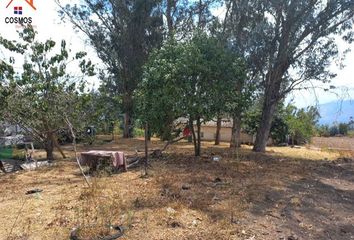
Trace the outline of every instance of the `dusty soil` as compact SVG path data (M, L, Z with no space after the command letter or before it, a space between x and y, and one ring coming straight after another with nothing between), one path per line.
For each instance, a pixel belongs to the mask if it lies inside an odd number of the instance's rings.
M162 158L152 160L148 178L142 178L142 171L138 168L122 173L111 175L104 174L98 177L91 177L91 187L87 187L73 159L58 161L55 166L30 172L22 172L0 175L0 239L67 239L72 228L79 227L86 230L85 234L91 236L99 234L97 230L91 230L96 226L104 226L109 223L122 225L126 228L123 239L270 239L333 239L337 240L354 239L354 163L347 153L316 151L306 149L272 148L265 154L252 153L248 146L237 152L229 150L226 144L216 147L209 143L203 143L203 156L199 158L193 157L193 147L187 143L181 143L170 148ZM143 149L143 141L138 139L132 140L119 140L118 143L86 147L96 149L120 149L132 154L136 149ZM25 191L39 187L43 192L26 196ZM215 155L222 157L218 163L210 160ZM162 145L159 141L153 141L153 149ZM67 154L72 156L69 145L66 149Z

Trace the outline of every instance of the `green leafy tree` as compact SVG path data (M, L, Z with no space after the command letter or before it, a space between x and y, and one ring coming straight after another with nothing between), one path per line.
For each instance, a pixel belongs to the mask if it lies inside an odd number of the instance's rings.
M171 37L180 40L185 40L190 39L194 31L205 31L209 29L217 17L212 15L212 9L220 6L220 0L200 0L196 1L180 0L162 0L161 3L164 15L166 19L166 26L164 26L166 32L165 37Z
M69 56L65 41L63 41L56 51L56 43L52 40L48 40L44 42L38 42L36 39L36 33L31 26L25 29L20 34L20 42L8 41L0 36L0 44L7 49L15 53L21 53L24 57L24 62L22 71L13 75L13 76L2 79L2 83L8 94L4 98L4 107L1 113L5 121L20 126L39 143L43 146L47 154L47 159L51 160L54 158L53 153L54 146L59 147L56 136L59 129L66 127L66 118L70 118L72 122L77 124L83 121L85 118L84 114L78 110L79 104L79 88L83 89L82 80L85 75L93 75L94 71L92 63L84 59L86 53L80 52L71 58ZM68 62L77 61L82 74L80 77L73 77L67 73L67 68Z
M89 116L92 125L94 125L98 131L100 131L106 134L108 133L112 134L112 141L114 137L114 129L119 126L116 126L121 115L122 100L120 96L116 94L114 90L110 84L109 85L110 81L104 81L97 90L81 96L85 101L84 107Z
M161 50L154 52L148 62L144 76L144 79L138 94L141 103L140 110L142 118L149 123L150 128L156 131L163 129L167 129L171 132L173 125L177 119L182 117L187 118L193 134L195 153L196 157L200 155L201 145L201 141L200 130L202 122L215 118L218 113L227 109L227 104L232 102L233 98L240 66L240 61L230 54L220 42L216 38L209 37L205 34L197 33L190 41L179 43L171 40L164 45Z
M271 0L233 1L226 1L226 18L228 30L231 34L230 41L235 42L235 47L245 55L252 65L252 73L259 79L258 85L262 91L263 98L262 115L255 142L254 151L264 151L271 127L273 118L277 110L277 106L291 91L301 88L311 87L309 81L328 82L334 75L329 69L333 59L339 55L336 39L336 35L351 43L353 38L354 1L338 0L328 1L316 0L312 1L304 0L295 1L285 0L275 1Z
M286 120L286 117L283 105L282 105L280 106L279 106L272 122L271 130L270 132L270 136L273 141L273 143L278 144L282 143L287 142L287 137L289 133L289 127ZM243 125L245 130L248 134L255 135L260 125L260 121L262 113L261 110L261 105L259 101L258 101L256 105L251 108L245 115Z
M330 127L327 125L319 125L321 126L317 126L317 130L316 130L319 136L322 137L329 137L330 135Z
M344 123L340 123L338 126L339 135L340 134L345 136L349 134L348 133L349 129L348 124Z
M81 31L85 34L96 51L99 57L107 67L110 77L101 79L105 81L109 79L112 89L116 89L115 95L119 95L122 102L120 110L124 113L124 131L123 135L127 138L132 136L131 127L133 123L134 106L133 93L141 80L142 74L142 68L146 61L151 50L161 45L163 36L163 17L160 6L161 1L157 0L119 0L115 1L103 0L84 0L79 4L69 4L64 6L57 0L58 4L62 6L61 11L63 17L67 17L74 25L77 29Z
M291 137L291 142L294 146L295 142L298 144L311 141L311 137L315 136L316 132L316 125L320 116L317 108L313 107L309 107L306 109L297 109L294 105L289 104L285 109L286 115L286 121L289 128L289 134Z
M330 136L337 136L335 135L339 134L339 130L337 125L332 125L334 126L331 126L329 130Z
M301 144L310 141L311 137L315 136L316 132L316 125L319 118L319 114L317 108L313 107L309 107L305 109L297 109L293 104L289 104L285 107L283 104L278 106L277 111L272 122L270 136L276 144L284 143L288 142L288 136L290 136L291 144ZM245 128L248 133L252 134L256 134L258 129L260 125L261 113L261 108L262 107L258 106L248 113L245 122Z

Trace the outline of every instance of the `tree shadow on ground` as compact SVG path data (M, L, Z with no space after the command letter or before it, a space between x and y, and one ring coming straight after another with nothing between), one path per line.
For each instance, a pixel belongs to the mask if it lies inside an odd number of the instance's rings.
M237 216L236 224L240 225L263 239L354 239L354 161L313 161L305 159L293 159L243 152L239 160L230 159L230 151L212 149L199 159L187 154L169 154L164 163L167 173L160 173L161 196L171 201L177 201L186 207L204 212L213 222L228 219L233 220L233 215ZM220 154L225 158L220 162L212 162L210 154Z

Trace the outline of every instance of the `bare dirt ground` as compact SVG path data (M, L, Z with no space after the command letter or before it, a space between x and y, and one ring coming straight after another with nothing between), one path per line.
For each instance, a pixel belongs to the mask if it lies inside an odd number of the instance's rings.
M94 226L103 226L108 223L119 224L126 228L123 239L207 239L266 239L324 239L345 240L354 239L354 162L348 157L352 157L350 152L345 153L285 148L270 148L266 154L257 154L252 152L248 146L237 152L230 151L227 144L216 147L209 143L203 143L203 156L199 158L193 157L193 147L187 143L181 143L169 148L162 158L152 160L148 178L142 178L141 169L137 168L122 173L91 178L92 187L87 187L73 159L57 161L56 166L29 172L22 172L0 175L0 239L68 239L71 229L78 226L85 226L86 235L93 236L98 233ZM143 141L138 139L132 140L118 140L118 143L86 147L80 149L119 149L131 154L137 149L143 149ZM39 187L43 192L26 196L25 191ZM218 163L210 160L213 155L222 156ZM162 143L153 140L152 148L158 148ZM71 147L65 147L68 154L72 156Z

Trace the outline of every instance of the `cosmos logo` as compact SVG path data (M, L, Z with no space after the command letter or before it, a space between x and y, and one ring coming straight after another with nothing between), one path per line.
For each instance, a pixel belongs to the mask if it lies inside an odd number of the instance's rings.
M7 4L6 8L14 7L13 8L13 15L15 15L16 16L6 17L5 18L5 23L8 24L32 24L33 20L32 17L22 16L25 14L23 6L18 4L18 3L23 2L30 6L34 11L37 10L34 4L34 0L12 0ZM18 5L14 5L13 2L16 1Z

